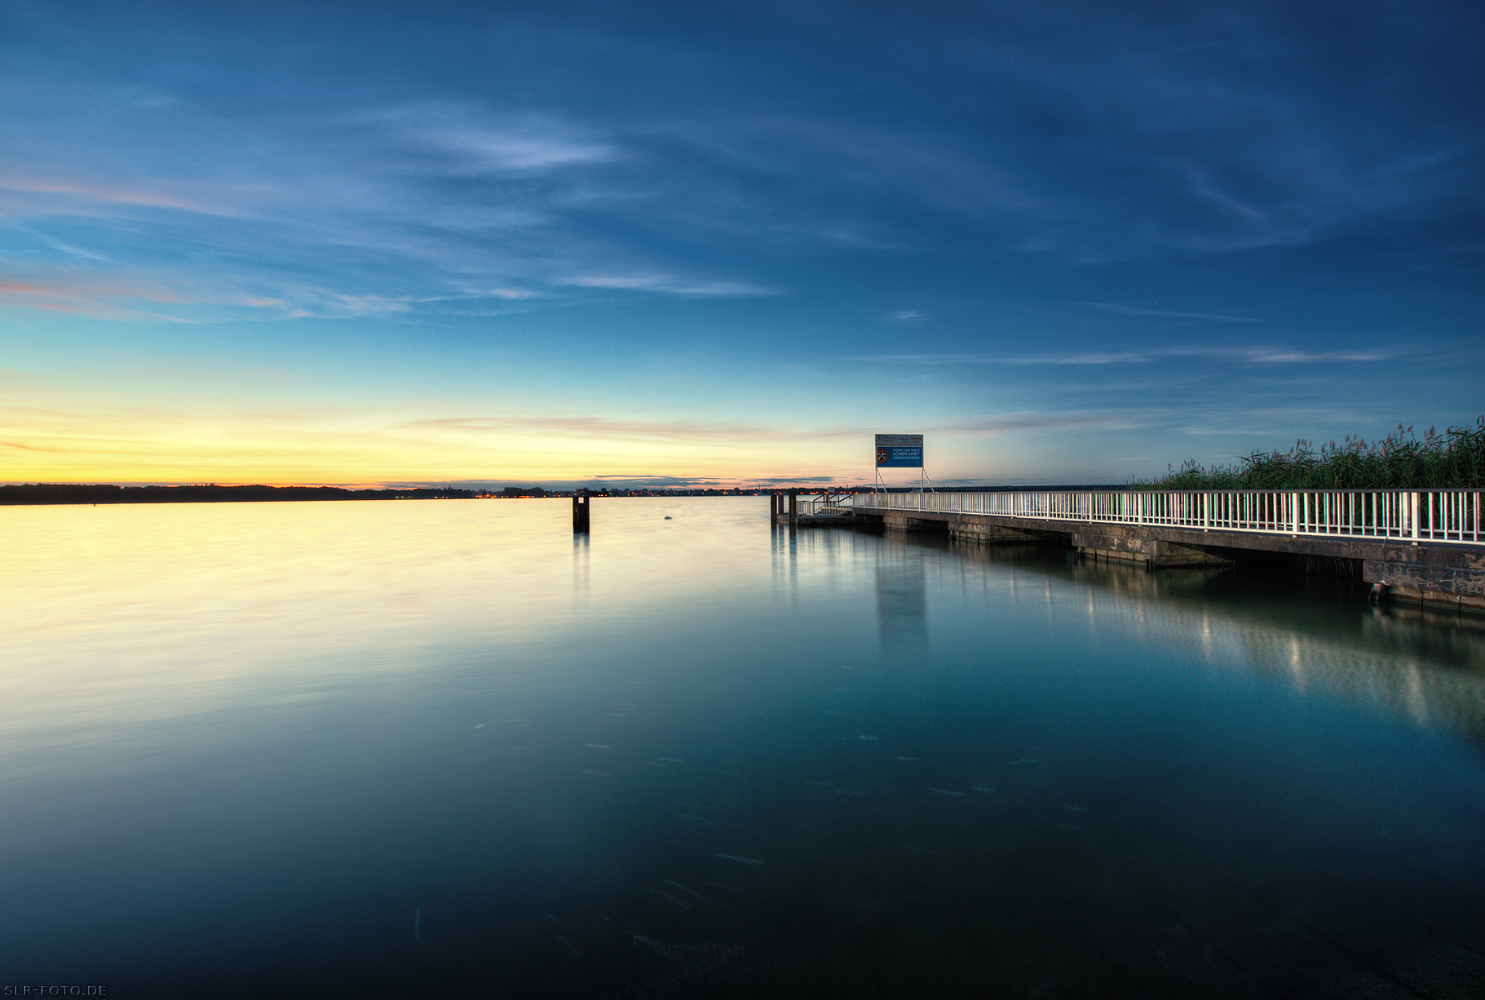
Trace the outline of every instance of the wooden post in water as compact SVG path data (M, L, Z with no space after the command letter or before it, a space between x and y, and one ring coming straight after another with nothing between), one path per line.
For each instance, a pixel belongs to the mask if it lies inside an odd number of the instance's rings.
M793 489L789 491L788 502L788 522L791 529L797 527L797 504L799 489Z
M590 532L590 497L586 490L574 491L572 508L573 528L574 534Z

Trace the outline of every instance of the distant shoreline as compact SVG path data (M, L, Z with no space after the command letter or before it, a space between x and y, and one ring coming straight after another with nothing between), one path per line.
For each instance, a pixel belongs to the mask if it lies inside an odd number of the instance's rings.
M26 505L148 503L367 500L476 498L483 494L473 490L417 488L413 489L368 489L356 490L334 487L275 487L263 485L226 486L209 485L189 486L149 486L125 487L102 484L35 484L0 486L0 505Z
M381 488L351 489L335 487L240 485L119 486L108 484L24 484L0 486L0 506L33 505L83 505L135 503L194 503L450 499L565 498L582 491L508 487L497 492L452 488ZM825 491L825 487L758 487L754 488L628 489L617 488L589 491L591 496L608 498L641 497L759 496L796 491L805 495ZM1056 486L988 486L942 489L938 492L977 492L1118 490L1129 488L1109 485ZM844 492L871 492L870 486L845 487ZM891 487L886 492L899 493L912 492L910 487ZM843 491L838 487L829 487L831 492Z

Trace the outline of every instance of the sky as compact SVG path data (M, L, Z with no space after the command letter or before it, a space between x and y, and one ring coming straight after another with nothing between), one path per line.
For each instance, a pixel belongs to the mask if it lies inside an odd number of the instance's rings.
M938 485L1115 484L1294 444L1472 423L1485 411L1485 6L1475 2L932 2L154 3L0 2L0 482L725 486L872 482L873 433L924 433L926 474Z

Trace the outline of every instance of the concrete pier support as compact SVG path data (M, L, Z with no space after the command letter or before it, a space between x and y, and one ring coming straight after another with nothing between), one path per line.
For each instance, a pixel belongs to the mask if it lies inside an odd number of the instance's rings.
M770 517L772 523L787 525L792 528L798 527L798 490L791 490L784 493L777 493L771 494Z
M1079 557L1140 564L1153 568L1213 566L1231 565L1231 561L1211 554L1200 549L1132 532L1107 533L1103 532L1074 532L1068 537Z
M988 544L1021 544L1047 542L1046 536L976 521L965 520L957 522L949 522L948 530L951 536L958 540Z
M791 490L787 492L771 494L770 517L772 523L797 527L798 520L797 507L798 490Z
M1376 557L1363 560L1363 580L1374 585L1374 592L1379 600L1395 603L1412 603L1440 609L1485 613L1485 554L1442 549L1435 547L1399 544L1384 546Z
M946 523L943 519L914 517L905 512L888 510L882 514L882 525L889 530L911 532L942 532L946 530Z

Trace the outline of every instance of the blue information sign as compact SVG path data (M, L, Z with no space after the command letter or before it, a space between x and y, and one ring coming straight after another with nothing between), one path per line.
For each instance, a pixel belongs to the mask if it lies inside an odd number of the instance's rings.
M878 468L888 467L923 468L923 434L876 434L875 439L875 463Z

